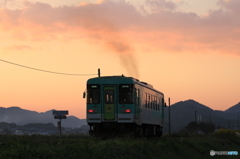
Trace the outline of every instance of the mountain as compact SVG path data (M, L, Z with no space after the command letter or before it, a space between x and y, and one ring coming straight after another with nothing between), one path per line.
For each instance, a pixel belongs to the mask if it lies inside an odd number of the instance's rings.
M195 121L195 116L197 119L197 121L209 122L210 121L215 124L215 126L219 127L232 128L237 128L238 115L240 119L240 103L236 104L225 111L214 110L196 101L189 99L191 100L181 101L176 103L170 106L171 113L171 117L170 121L171 125L171 132L176 132L182 129L187 126L189 122ZM0 107L0 122L15 123L18 125L24 125L30 123L52 123L57 126L58 119L54 119L54 117L51 110L41 113L36 112L23 109L16 107L4 108ZM67 116L67 119L62 119L62 126L64 127L79 128L83 125L87 125L86 121L86 119L80 119L74 116ZM165 111L164 132L167 133L169 128L169 120L168 116L169 112L169 107L165 107L164 110ZM196 110L196 116L194 115ZM86 126L86 129L90 127Z
M211 121L213 123L218 127L218 126L228 128L236 128L237 118L238 113L237 115L236 109L239 109L240 105L236 105L232 107L227 111L220 111L214 110L204 105L193 100L188 100L184 101L178 102L170 106L170 116L171 132L176 132L182 129L188 125L188 123L196 120L198 122L200 121L207 122ZM166 134L169 130L169 107L165 107L165 120L164 131ZM196 117L195 114L195 110L196 112ZM231 110L234 109L234 111Z
M225 111L225 112L230 113L239 113L240 115L240 101L239 103L233 106L226 110Z
M54 119L54 117L52 114L52 110L47 111L42 113L39 113L35 111L33 111L22 109L18 107L12 107L6 108L0 107L0 122L14 123L18 125L24 125L30 123L53 123L56 127L59 120L60 119ZM74 116L67 116L67 119L62 119L61 122L63 127L69 127L73 128L80 127L83 125L86 125L86 120L84 119L80 119Z

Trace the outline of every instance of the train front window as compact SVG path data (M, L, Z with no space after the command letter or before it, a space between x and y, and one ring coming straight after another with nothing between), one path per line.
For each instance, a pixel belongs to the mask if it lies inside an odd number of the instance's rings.
M105 92L105 103L108 104L113 104L114 102L114 90L110 89L106 89Z
M134 102L134 93L133 89L134 91L133 86L135 85L131 84L120 84L119 87L119 103L122 104L133 104Z
M88 84L87 87L87 104L99 104L100 102L100 85L98 84Z

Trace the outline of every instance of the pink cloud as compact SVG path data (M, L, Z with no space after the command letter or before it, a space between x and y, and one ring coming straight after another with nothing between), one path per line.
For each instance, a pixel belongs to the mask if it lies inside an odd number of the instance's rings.
M160 12L166 10L175 10L177 7L178 6L174 3L169 1L161 0L147 0L146 2L145 0L146 6L150 7L151 11L157 13L155 12Z
M216 3L222 7L222 8L226 9L230 12L240 13L239 7L240 5L240 1L238 0L218 0L218 3Z
M15 10L0 9L0 28L13 34L13 38L24 38L37 41L46 40L58 39L60 34L63 37L67 37L75 39L79 37L86 37L95 40L99 40L106 44L106 46L116 52L123 52L118 48L129 48L133 51L131 43L145 44L157 49L162 50L178 52L185 51L199 52L208 51L215 51L223 53L234 53L239 54L239 47L240 19L236 17L240 17L240 2L237 0L219 0L218 4L223 8L219 10L212 10L207 17L201 17L194 13L178 12L177 5L172 2L168 2L164 0L149 0L145 2L154 12L143 15L136 10L133 5L122 1L112 2L114 1L106 0L99 3L87 3L77 6L69 6L53 7L47 4L41 3L33 3L25 1L23 9ZM18 36L15 33L22 30L26 31ZM123 50L128 51L128 49Z

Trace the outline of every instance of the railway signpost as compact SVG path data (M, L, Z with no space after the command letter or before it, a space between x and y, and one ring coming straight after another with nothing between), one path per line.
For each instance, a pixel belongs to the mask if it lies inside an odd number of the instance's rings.
M68 111L52 111L52 115L68 115Z
M61 119L66 119L67 118L66 115L68 115L68 111L52 111L52 115L54 115L54 119L60 119L60 121L58 121L58 128L60 131L60 136L61 134Z
M54 119L66 119L66 115L56 115L55 114Z

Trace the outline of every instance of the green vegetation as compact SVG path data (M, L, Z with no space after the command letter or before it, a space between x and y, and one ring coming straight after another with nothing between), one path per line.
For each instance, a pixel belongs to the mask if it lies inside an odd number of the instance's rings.
M116 138L112 138L104 140L100 138L95 138L83 135L65 135L61 136L55 135L50 136L36 135L29 136L25 135L20 136L14 135L0 135L0 158L4 158L13 159L17 158L32 159L47 159L51 158L66 159L74 158L79 159L142 159L179 159L192 158L196 159L209 158L213 158L210 154L210 150L221 151L237 151L240 153L240 137L232 130L220 130L210 135L197 135L189 136L180 134L164 135L160 138L132 138L128 137ZM236 156L227 156L227 158L240 158L240 154ZM226 156L213 156L216 158L226 158Z
M186 126L184 130L190 134L196 133L199 130L203 132L201 133L208 134L214 132L215 128L215 125L213 123L209 122L202 122L198 123L193 121L194 122L191 122Z

